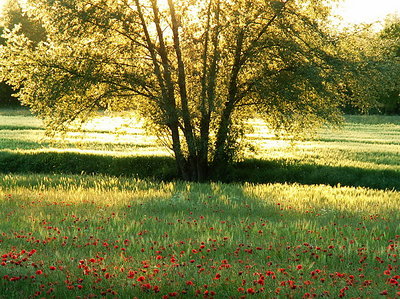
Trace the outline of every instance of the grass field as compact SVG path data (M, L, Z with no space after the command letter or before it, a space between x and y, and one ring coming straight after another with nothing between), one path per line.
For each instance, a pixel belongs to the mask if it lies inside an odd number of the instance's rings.
M41 123L26 112L10 110L0 110L0 203L0 256L0 298L135 298L199 297L204 298L285 298L340 297L357 298L400 297L399 245L400 241L400 154L400 117L349 117L342 130L323 130L316 139L299 142L295 144L261 136L266 129L260 122L255 123L255 132L248 138L257 143L260 151L236 165L229 184L219 183L198 184L159 179L174 178L171 161L151 136L146 138L137 124L123 126L123 117L99 120L83 132L73 131L60 144L45 138ZM137 167L137 173L131 174L132 167ZM112 121L114 127L103 126Z

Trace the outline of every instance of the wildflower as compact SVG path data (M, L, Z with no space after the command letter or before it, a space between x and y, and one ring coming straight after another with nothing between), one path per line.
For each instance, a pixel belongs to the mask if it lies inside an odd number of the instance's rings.
M253 288L249 288L245 291L249 294L255 294L256 292Z
M261 284L259 285L264 285L265 283L263 279L261 278L257 280L256 283Z
M38 251L34 249L32 250L28 253L28 256L32 256L33 254L37 252Z
M151 285L148 283L144 284L141 286L144 290L145 289L150 290L151 289Z
M390 285L391 284L394 285L398 285L399 283L396 279L392 278L389 280Z

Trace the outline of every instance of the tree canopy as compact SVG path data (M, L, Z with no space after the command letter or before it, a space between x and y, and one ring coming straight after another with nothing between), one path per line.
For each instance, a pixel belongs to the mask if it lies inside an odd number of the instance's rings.
M256 114L266 120L271 128L277 130L308 129L325 122L336 123L340 121L341 107L355 95L359 106L367 105L375 91L373 82L365 89L365 80L382 79L387 64L380 64L377 57L366 59L328 26L329 6L325 0L157 0L28 0L27 13L43 25L48 39L38 43L33 42L16 28L6 33L7 44L1 50L1 74L11 84L21 88L19 95L22 102L43 118L50 128L59 129L77 119L87 119L100 108L112 110L135 109L149 121L173 152L182 179L203 180L212 175L222 175L228 164L234 160L241 144L245 120Z

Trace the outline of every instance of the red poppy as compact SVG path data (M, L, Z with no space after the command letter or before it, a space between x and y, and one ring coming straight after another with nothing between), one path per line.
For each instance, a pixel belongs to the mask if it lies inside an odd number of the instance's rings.
M249 294L254 294L257 292L252 288L248 288L246 292Z

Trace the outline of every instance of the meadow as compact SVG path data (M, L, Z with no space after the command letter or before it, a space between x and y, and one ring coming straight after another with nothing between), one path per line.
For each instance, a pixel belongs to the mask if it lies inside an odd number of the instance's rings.
M177 181L172 161L153 136L145 136L140 123L127 123L128 116L104 116L79 130L71 130L62 140L45 137L42 123L26 111L2 109L0 113L0 216L0 298L194 298L293 298L336 297L357 298L400 297L399 245L400 241L400 116L350 116L342 129L324 129L314 138L293 143L287 140L279 140L268 133L263 123L254 120L254 132L247 137L259 150L254 153L248 152L245 160L236 164L227 182L189 183Z

